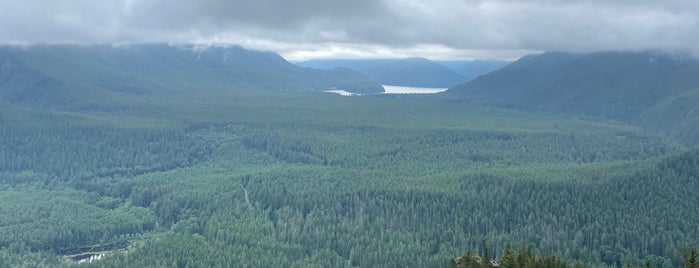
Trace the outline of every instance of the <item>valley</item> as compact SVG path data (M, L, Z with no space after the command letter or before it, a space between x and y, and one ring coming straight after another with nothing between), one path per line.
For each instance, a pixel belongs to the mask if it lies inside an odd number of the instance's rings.
M197 1L129 0L0 1L0 268L215 267L289 267L293 268L356 267L539 268L699 268L699 38L699 2L695 0L651 1L524 0L462 1L447 0Z
M4 263L21 263L34 266L72 266L55 255L67 249L126 240L131 241L128 250L82 266L156 266L163 263L198 266L388 266L396 265L443 266L466 248L477 248L485 241L491 245L525 243L541 251L601 266L618 264L629 258L673 265L681 255L681 242L691 243L695 234L695 181L696 166L680 164L683 158L693 162L697 153L682 153L688 148L642 129L614 121L532 113L428 98L369 96L351 98L319 93L269 93L241 93L228 97L141 97L125 106L105 103L119 114L98 109L79 112L34 111L5 104L1 116L17 120L4 120L2 131L2 219L0 260Z
M446 92L415 94L415 87L382 86L385 93L346 97L314 90L281 90L239 87L208 90L202 79L148 94L108 90L114 87L99 82L133 76L138 73L97 73L83 78L87 87L56 90L53 98L10 98L34 93L34 70L60 82L66 74L47 67L32 67L6 76L0 108L0 263L16 266L47 267L219 267L242 266L265 267L375 267L398 266L443 267L469 249L487 250L500 257L505 244L528 246L537 254L543 253L591 267L619 267L628 262L663 267L678 267L687 248L697 243L699 157L690 131L679 135L654 130L639 120L583 112L506 105L510 97L527 94L529 81L494 87L490 93L479 86L504 74L515 76L519 61ZM639 116L650 119L654 111L686 98L667 97ZM88 263L77 263L64 257L76 259L103 256ZM29 66L48 66L49 60L37 58ZM695 124L664 122L678 130ZM686 123L692 114L680 109ZM482 95L504 90L505 95ZM596 112L610 108L603 103ZM333 79L331 85L347 81Z

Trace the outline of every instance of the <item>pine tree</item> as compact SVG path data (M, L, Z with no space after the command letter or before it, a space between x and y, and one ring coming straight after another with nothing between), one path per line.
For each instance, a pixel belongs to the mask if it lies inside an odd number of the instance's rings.
M520 267L524 267L531 261L532 257L531 250L527 247L521 244L517 258L517 263L518 263Z
M485 242L483 244L483 254L481 263L481 267L491 267L490 257L488 248Z
M503 256L502 259L501 267L508 268L514 268L519 266L512 250L512 246L508 243L505 247L505 251Z
M689 252L685 257L683 261L683 268L699 268L699 254L696 248L692 248Z

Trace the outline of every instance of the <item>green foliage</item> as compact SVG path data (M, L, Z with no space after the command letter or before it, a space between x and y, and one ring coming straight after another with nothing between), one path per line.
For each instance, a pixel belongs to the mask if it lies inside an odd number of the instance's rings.
M129 246L87 266L114 267L231 267L378 267L391 266L426 267L443 266L463 249L514 242L532 246L509 250L508 263L538 261L544 266L583 261L591 266L620 265L627 261L679 266L683 245L694 243L699 223L697 188L696 150L686 151L661 137L615 122L538 114L408 97L372 97L346 98L325 94L260 93L220 97L143 97L136 100L121 99L78 112L34 111L0 103L0 153L4 158L0 165L0 260L13 266L72 266L61 254L123 242ZM502 248L489 248L489 255L501 258ZM542 251L557 257L535 259Z
M695 268L699 267L699 254L696 248L693 248L688 250L688 251L683 258L683 262L682 267L685 268Z
M33 171L60 177L72 176L85 177L95 176L104 177L108 176L137 174L161 170L165 170L188 165L207 155L207 148L195 138L180 130L164 129L140 129L116 128L97 126L73 126L69 124L55 127L5 128L0 129L0 170L7 172Z
M35 251L42 251L59 252L71 248L123 239L130 236L140 234L156 228L156 219L150 210L139 207L135 207L123 202L115 207L115 200L93 193L69 189L58 188L50 191L41 189L35 186L26 185L16 188L4 189L0 198L0 212L3 216L0 220L0 248L17 246Z
M519 250L515 253L511 248L509 244L506 244L505 249L505 254L500 261L489 257L485 248L483 255L479 256L468 252L462 256L452 260L452 267L459 268L475 268L498 267L508 268L509 267L518 267L556 268L581 267L586 267L582 264L570 265L564 261L554 256L540 255L542 256L535 256L531 253L531 249L525 246L521 246Z

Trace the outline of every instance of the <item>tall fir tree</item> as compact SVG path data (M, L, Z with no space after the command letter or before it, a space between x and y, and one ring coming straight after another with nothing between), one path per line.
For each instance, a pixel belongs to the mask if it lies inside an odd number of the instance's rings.
M519 267L517 260L512 249L511 245L509 243L505 245L505 249L504 254L502 258L502 262L500 264L501 267L508 268L512 268Z
M683 268L699 268L699 253L696 248L691 248L684 258L683 263Z

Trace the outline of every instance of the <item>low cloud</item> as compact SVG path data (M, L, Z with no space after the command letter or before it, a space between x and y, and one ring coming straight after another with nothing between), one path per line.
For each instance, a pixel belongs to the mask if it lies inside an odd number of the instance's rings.
M0 43L13 44L50 43L130 43L149 42L238 44L252 48L277 51L290 58L329 57L388 57L421 56L433 58L514 58L526 53L551 50L586 51L611 50L643 50L652 49L678 51L699 55L699 1L674 1L628 0L613 1L593 0L556 1L552 0L526 0L474 1L452 0L316 0L298 1L276 0L243 1L215 0L183 1L149 0L100 0L45 1L35 0L12 1L0 0Z

